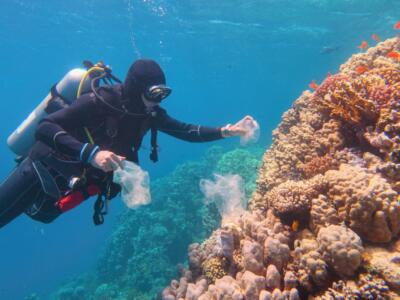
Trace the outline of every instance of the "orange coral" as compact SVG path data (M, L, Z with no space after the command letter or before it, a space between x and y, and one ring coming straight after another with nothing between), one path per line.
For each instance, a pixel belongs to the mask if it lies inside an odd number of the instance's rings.
M381 110L390 106L391 101L398 101L400 98L400 68L395 64L372 68L361 75L353 77L340 74L333 75L328 77L315 92L314 99L323 106L330 109L331 116L338 117L351 124L370 123L375 123L379 116Z
M359 124L365 122L369 123L376 120L377 116L375 107L372 101L364 98L360 92L349 77L344 75L334 75L327 78L316 92L314 99L321 104L330 109L331 116L340 118L349 123L354 124Z

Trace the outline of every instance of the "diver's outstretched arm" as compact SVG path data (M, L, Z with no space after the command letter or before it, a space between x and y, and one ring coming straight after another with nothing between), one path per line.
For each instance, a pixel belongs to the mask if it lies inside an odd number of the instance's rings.
M210 127L185 123L177 120L169 116L164 109L159 108L159 110L156 119L156 123L157 129L167 134L186 141L193 142L206 142L211 141L218 140L223 138L221 130L221 127Z

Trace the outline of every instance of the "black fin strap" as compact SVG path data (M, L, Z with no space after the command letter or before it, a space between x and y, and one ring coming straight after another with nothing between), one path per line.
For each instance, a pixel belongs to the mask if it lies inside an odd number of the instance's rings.
M158 161L158 153L157 136L157 130L155 126L152 126L151 129L151 147L152 149L150 154L150 158L154 163Z

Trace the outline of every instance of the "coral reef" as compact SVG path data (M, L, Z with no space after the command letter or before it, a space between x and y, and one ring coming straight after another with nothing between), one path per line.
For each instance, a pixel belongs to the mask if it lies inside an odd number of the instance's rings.
M235 232L219 228L205 242L190 246L189 269L195 275L192 279L193 284L203 277L209 278L200 299L353 299L400 299L400 174L400 62L387 57L389 51L400 51L400 39L394 38L383 42L363 53L353 55L340 69L339 73L327 77L315 92L305 91L282 117L282 122L273 133L273 145L265 152L258 176L256 188L249 205L249 211L235 218L230 226ZM209 269L203 262L225 262L224 271L210 280ZM218 235L223 242L218 243ZM172 285L165 290L173 289Z

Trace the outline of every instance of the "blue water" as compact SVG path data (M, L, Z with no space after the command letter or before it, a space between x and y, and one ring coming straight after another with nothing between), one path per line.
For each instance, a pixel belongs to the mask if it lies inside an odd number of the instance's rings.
M166 72L168 84L173 88L173 93L164 106L170 114L181 120L208 125L221 125L238 120L248 113L259 121L262 129L261 143L266 146L271 142L271 132L279 122L281 115L301 93L312 79L322 80L329 71L333 73L354 52L361 41L376 33L383 39L395 35L391 27L400 17L400 1L396 0L240 0L213 1L209 0L70 0L66 1L36 0L1 0L0 5L0 85L2 97L1 109L3 117L0 123L0 151L2 162L0 177L5 177L13 167L13 155L6 146L6 138L48 92L49 88L70 69L79 66L84 59L103 60L112 66L115 74L123 78L131 62L139 57L149 57L158 61ZM104 226L94 227L91 220L91 203L87 203L60 218L50 225L35 223L23 215L0 231L0 299L20 299L34 291L44 294L55 289L58 284L73 275L88 271L96 261L96 255L105 242L116 216L123 208L122 204L115 201ZM162 135L159 141L161 147L160 162L155 166L147 162L148 150L141 150L142 165L154 178L167 174L177 163L199 157L209 145L184 143ZM217 142L223 145L238 145L238 140ZM325 46L334 48L333 53L320 53Z

